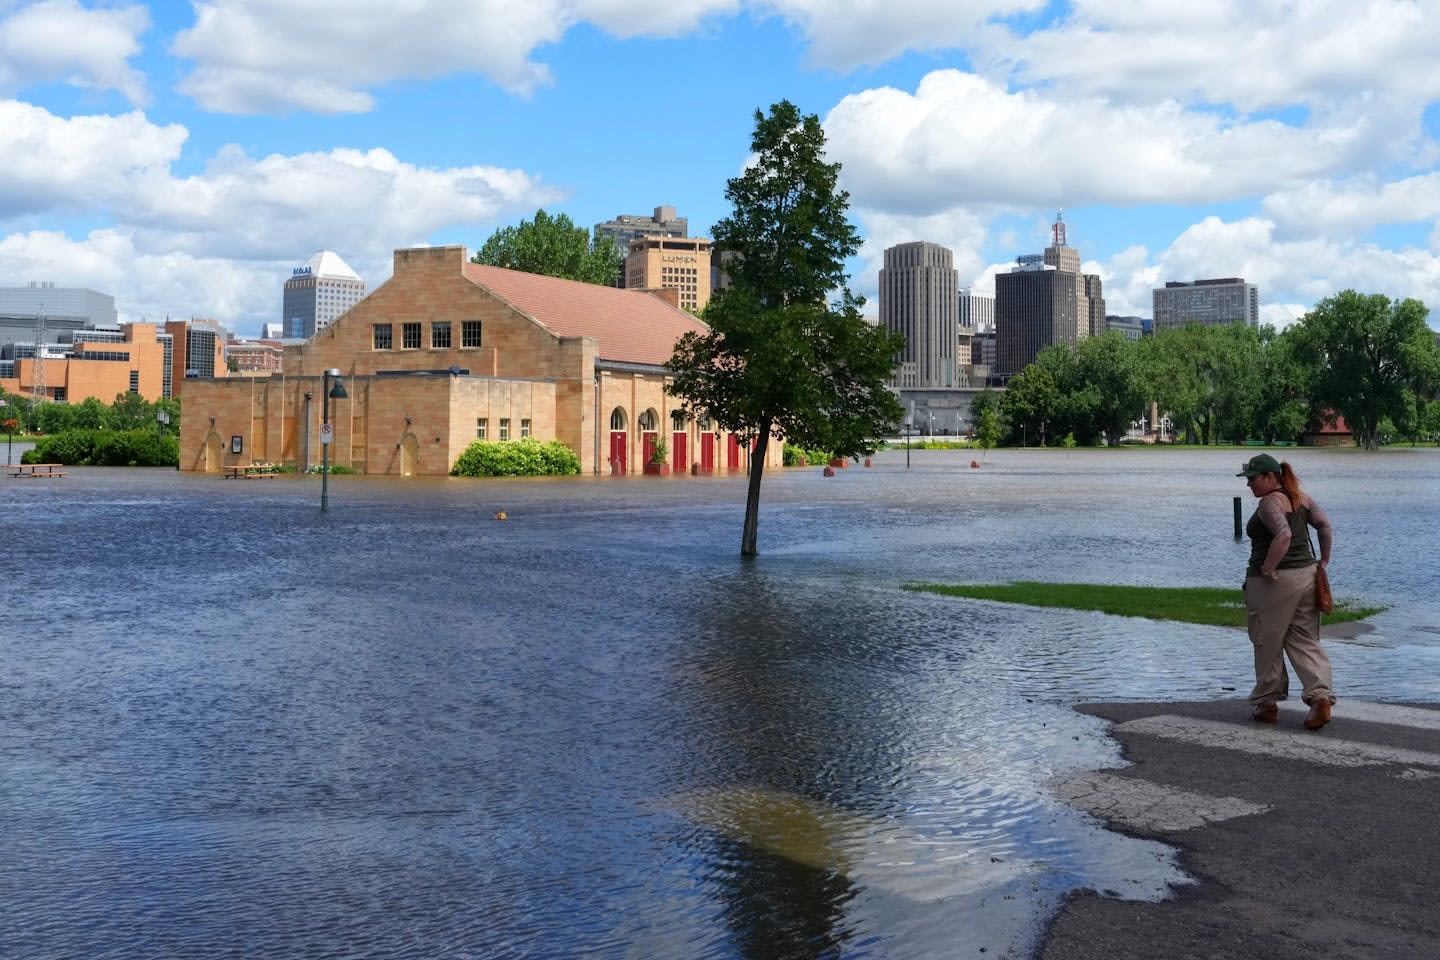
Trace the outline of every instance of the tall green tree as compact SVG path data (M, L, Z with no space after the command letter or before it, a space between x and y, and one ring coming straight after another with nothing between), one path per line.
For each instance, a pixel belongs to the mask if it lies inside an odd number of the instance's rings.
M1004 395L1000 400L1000 407L1012 428L1021 428L1021 442L1028 444L1032 438L1043 446L1048 429L1053 425L1057 430L1065 426L1065 397L1057 377L1064 377L1064 371L1056 368L1070 362L1068 358L1051 356L1057 350L1068 354L1068 347L1043 348L1036 360L1008 381Z
M837 187L840 164L824 161L825 138L818 116L805 116L789 101L780 101L766 114L757 109L751 145L754 158L743 174L728 181L725 192L733 212L713 227L714 248L722 252L730 285L713 296L702 315L708 331L687 333L677 344L668 365L675 375L669 391L691 415L702 415L753 443L741 544L741 556L757 556L759 503L766 454L774 432L803 448L828 450L841 457L872 452L872 439L898 423L904 413L894 393L885 386L905 339L866 321L859 311L864 302L846 288L845 260L859 251L860 237L847 217L848 194Z
M1118 447L1131 421L1143 416L1149 399L1141 375L1135 348L1119 331L1112 331L1080 341L1075 348L1080 380L1084 384L1082 405L1088 415L1088 423L1097 436L1102 433L1108 446Z
M971 403L971 412L975 425L976 441L985 453L997 445L1004 434L1004 416L1000 397L997 393L987 387L974 397Z
M1432 389L1440 370L1440 351L1426 322L1429 310L1417 299L1393 300L1382 294L1364 295L1350 289L1320 301L1298 324L1297 356L1313 370L1313 400L1344 418L1357 444L1371 450L1378 447L1380 421L1388 417L1399 421L1406 418L1407 391Z
M543 209L538 209L533 220L522 220L518 226L507 226L493 233L472 258L472 262L608 286L616 285L623 255L608 238L601 238L597 232L593 239L588 231L578 226L564 213L552 217Z
M1265 326L1260 331L1262 346L1256 407L1254 413L1253 435L1270 442L1278 440L1298 441L1314 416L1310 394L1311 369L1295 357L1297 328L1293 326L1277 334L1273 327Z

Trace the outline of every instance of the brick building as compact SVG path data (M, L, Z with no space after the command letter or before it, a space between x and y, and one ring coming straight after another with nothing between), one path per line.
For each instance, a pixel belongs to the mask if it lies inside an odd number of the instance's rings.
M680 335L706 329L698 320L655 295L469 263L463 246L397 250L392 277L332 324L301 344L286 345L283 376L191 380L187 383L180 437L180 470L212 472L256 459L292 464L303 470L319 461L324 371L339 369L349 398L331 401L331 462L371 474L444 475L473 439L560 439L579 456L583 473L640 473L658 438L665 436L673 474L745 468L747 452L735 438L682 414L665 391L665 366ZM771 463L781 465L781 445L770 445Z

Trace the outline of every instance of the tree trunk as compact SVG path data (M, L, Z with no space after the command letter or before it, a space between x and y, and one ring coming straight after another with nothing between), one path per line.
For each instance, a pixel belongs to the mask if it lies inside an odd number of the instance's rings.
M741 555L747 557L758 556L758 517L761 483L771 430L770 425L766 423L759 435L754 450L751 454L745 516L742 536Z

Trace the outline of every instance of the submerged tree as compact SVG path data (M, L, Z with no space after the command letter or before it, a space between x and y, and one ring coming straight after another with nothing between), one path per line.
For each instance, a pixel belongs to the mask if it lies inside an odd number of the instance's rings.
M507 226L493 233L472 258L472 262L550 276L610 286L614 286L618 278L622 256L612 241L596 234L594 238L583 228L575 225L567 214L552 216L540 208L532 220L522 220L518 226Z
M858 251L861 240L846 215L849 194L837 189L840 164L824 162L825 137L817 116L804 116L788 101L780 101L766 115L756 110L752 162L743 174L728 181L725 193L733 212L714 226L713 238L730 285L714 295L703 315L709 331L686 334L677 344L668 365L675 375L669 391L689 414L704 416L753 443L740 554L757 555L759 498L766 454L774 432L802 447L826 449L843 458L871 452L873 438L900 421L903 411L893 392L885 386L904 338L869 323L859 314L863 301L845 287L844 261Z

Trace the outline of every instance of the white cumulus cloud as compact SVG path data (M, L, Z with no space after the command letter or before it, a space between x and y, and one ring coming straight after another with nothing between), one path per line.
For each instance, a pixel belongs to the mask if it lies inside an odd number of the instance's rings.
M141 50L139 38L150 26L147 9L140 5L87 10L74 0L43 0L22 5L7 15L0 15L0 95L15 93L27 87L50 82L61 82L88 89L116 91L136 105L142 105L150 99L143 74L129 63Z

